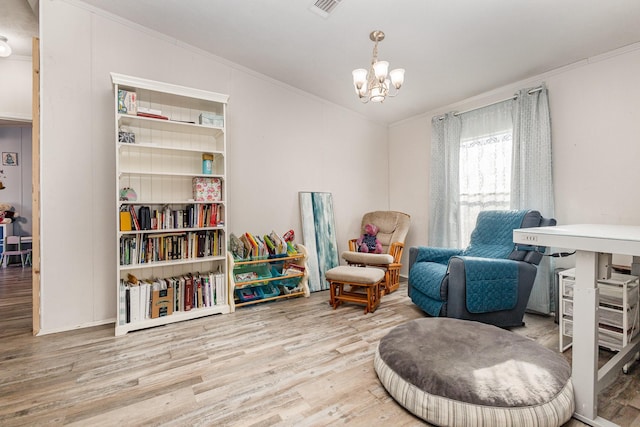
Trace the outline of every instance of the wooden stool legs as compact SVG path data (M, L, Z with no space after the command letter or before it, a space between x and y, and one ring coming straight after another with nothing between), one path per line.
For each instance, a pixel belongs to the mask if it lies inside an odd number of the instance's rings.
M381 294L380 282L372 284L367 284L348 282L340 282L329 279L330 287L330 305L335 309L343 302L351 302L365 304L364 313L373 313L380 304ZM351 288L348 292L344 288L345 285L349 285Z

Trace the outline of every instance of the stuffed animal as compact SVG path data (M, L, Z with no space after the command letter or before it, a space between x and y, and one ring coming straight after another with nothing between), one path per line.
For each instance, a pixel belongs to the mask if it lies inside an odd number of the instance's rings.
M11 223L15 221L19 215L17 212L12 211L12 207L10 204L4 203L0 203L0 223L4 224Z
M374 253L378 254L382 253L382 245L376 237L379 229L376 225L370 223L365 225L365 233L356 241L356 245L359 252L370 253Z

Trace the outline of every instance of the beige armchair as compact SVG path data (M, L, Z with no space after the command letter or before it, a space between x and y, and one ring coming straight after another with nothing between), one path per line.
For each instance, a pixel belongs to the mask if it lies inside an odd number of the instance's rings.
M404 246L404 242L409 229L410 221L410 216L405 213L394 211L373 211L365 214L362 219L361 228L361 234L363 234L365 225L370 223L376 225L379 229L377 236L382 245L383 253L379 254L358 252L356 245L357 238L349 240L349 250L342 253L342 258L350 265L357 266L382 268L385 272L385 277L382 285L385 295L398 289L401 264L401 258Z

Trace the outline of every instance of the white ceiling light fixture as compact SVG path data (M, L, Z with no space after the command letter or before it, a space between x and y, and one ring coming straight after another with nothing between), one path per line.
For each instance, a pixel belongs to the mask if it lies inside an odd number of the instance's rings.
M7 43L8 39L4 36L0 36L0 57L7 57L11 55L12 51L12 50L9 44Z
M373 51L373 55L369 72L365 69L357 69L352 72L353 78L353 83L357 94L363 103L371 102L383 102L387 96L392 97L396 96L404 81L404 76L405 70L400 68L389 71L389 63L386 61L378 61L377 57L378 53L378 43L384 39L385 35L383 31L377 30L370 33L370 39L375 43ZM391 86L396 90L391 92Z

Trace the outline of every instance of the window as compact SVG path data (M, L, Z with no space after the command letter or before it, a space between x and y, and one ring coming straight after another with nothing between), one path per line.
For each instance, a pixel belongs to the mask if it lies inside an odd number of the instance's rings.
M474 227L478 213L483 210L507 210L510 206L511 157L512 149L512 132L504 132L499 134L461 140L460 153L460 203L461 233L463 248L468 245L470 235Z
M459 198L460 220L460 236L462 247L466 247L469 242L470 235L475 226L478 213L483 210L506 210L510 208L512 148L512 128L510 108L504 108L498 105L462 114L462 128L460 142L459 165Z

